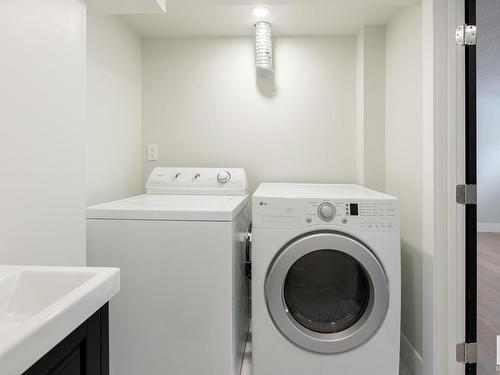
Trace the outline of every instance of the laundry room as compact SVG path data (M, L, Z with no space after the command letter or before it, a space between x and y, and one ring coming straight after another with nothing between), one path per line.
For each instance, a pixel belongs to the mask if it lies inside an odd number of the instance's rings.
M195 8L175 2L165 14L109 16L90 9L87 14L88 100L90 150L87 155L90 182L88 202L94 204L142 193L144 184L155 166L240 167L246 169L251 193L261 182L356 183L397 196L401 203L402 269L405 276L402 282L402 341L406 361L418 367L422 350L422 130L422 12L420 4L408 0L407 4L390 5L363 3L324 5L273 5L260 9L252 5L199 5ZM256 68L254 22L268 20L272 27L272 72ZM150 147L154 147L155 155L150 159Z
M10 28L1 38L11 56L0 78L10 90L0 95L9 105L0 116L0 122L20 125L0 127L0 152L4 177L3 195L24 197L1 202L10 223L0 230L0 264L33 265L34 269L0 266L0 341L5 326L5 349L0 342L0 373L7 375L52 373L106 375L167 374L267 375L341 373L387 375L440 375L436 358L449 358L440 341L452 334L435 329L444 312L434 302L445 294L436 277L447 262L438 256L437 218L439 186L438 162L446 164L435 146L447 140L439 128L437 64L446 59L446 48L437 48L447 30L436 25L445 12L430 0L278 1L126 0L42 0L7 0L0 21ZM19 297L38 284L36 304ZM31 319L21 341L13 327L23 327ZM9 292L20 310L8 311ZM18 291L11 280L19 280L25 289ZM458 4L445 11L459 14ZM73 344L78 337L78 360ZM49 28L39 18L51 20Z

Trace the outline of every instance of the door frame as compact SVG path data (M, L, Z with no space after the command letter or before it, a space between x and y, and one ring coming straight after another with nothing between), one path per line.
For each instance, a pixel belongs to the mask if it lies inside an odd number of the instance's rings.
M457 46L455 39L455 27L465 21L465 0L422 0L423 98L423 247L424 251L423 272L424 277L423 294L423 364L421 373L413 375L464 375L464 364L456 362L456 344L465 340L465 207L456 203L456 185L465 183L465 80L465 52L463 47Z
M470 204L465 206L465 322L465 343L477 343L477 204ZM465 46L465 152L465 184L477 185L477 82L476 45ZM476 25L476 0L465 0L465 24ZM465 375L475 375L477 370L477 363L465 364Z

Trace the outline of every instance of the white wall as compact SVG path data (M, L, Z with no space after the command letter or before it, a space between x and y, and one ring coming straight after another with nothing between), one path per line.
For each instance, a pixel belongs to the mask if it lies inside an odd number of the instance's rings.
M478 231L500 232L500 96L500 48L498 48L498 41L500 37L500 4L495 0L482 0L477 6L477 21L478 27L481 31L480 41L477 47L477 83L478 87L477 114L478 142L477 146L478 160Z
M159 143L160 161L143 163L143 178L147 177L152 168L157 165L239 166L247 169L252 190L262 181L354 182L356 178L355 77L356 42L354 37L326 37L322 38L275 38L276 82L255 75L253 38L143 39L143 151L148 143Z
M86 203L90 205L134 195L143 192L141 174L141 39L116 16L99 15L88 11L87 20L87 104Z
M364 123L364 70L365 63L364 59L365 39L365 34L363 28L358 34L356 40L356 89L355 93L356 97L356 161L357 177L356 182L359 184L363 184L364 180ZM385 180L385 172L384 174L384 182Z
M25 264L79 265L85 263L84 180L84 164L85 58L85 2L81 0L1 0L0 5L0 58L1 62L0 77L0 208L0 263Z
M500 146L500 93L490 92L482 92L479 89L478 96L477 120L478 122L478 225L478 230L492 232L500 232L500 154L499 150Z
M385 52L386 26L364 26L357 37L356 94L356 111L358 183L382 192L385 188Z
M417 375L422 365L421 356L423 349L422 284L423 280L422 215L422 92L422 80L421 9L418 5L402 9L391 21L387 27L386 52L386 191L400 198L401 214L402 257L402 332L404 336L402 343L402 356L405 361Z

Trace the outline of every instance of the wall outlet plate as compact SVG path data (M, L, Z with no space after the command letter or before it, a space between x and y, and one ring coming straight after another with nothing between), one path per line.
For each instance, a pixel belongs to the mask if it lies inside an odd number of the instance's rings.
M158 145L156 144L148 144L147 147L147 160L150 161L158 161L159 156L158 149Z

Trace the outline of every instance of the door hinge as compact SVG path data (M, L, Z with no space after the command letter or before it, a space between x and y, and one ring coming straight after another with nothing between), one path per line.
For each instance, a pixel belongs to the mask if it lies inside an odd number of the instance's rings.
M456 31L456 40L457 44L461 46L476 45L477 41L477 30L475 25L471 25L463 24L465 25L461 25L457 26Z
M477 186L475 185L469 185L463 184L465 185L457 185L456 188L456 202L460 204L468 205L469 204L477 204Z
M477 363L477 343L459 343L456 347L456 358L457 362L464 363L473 363L471 364Z

